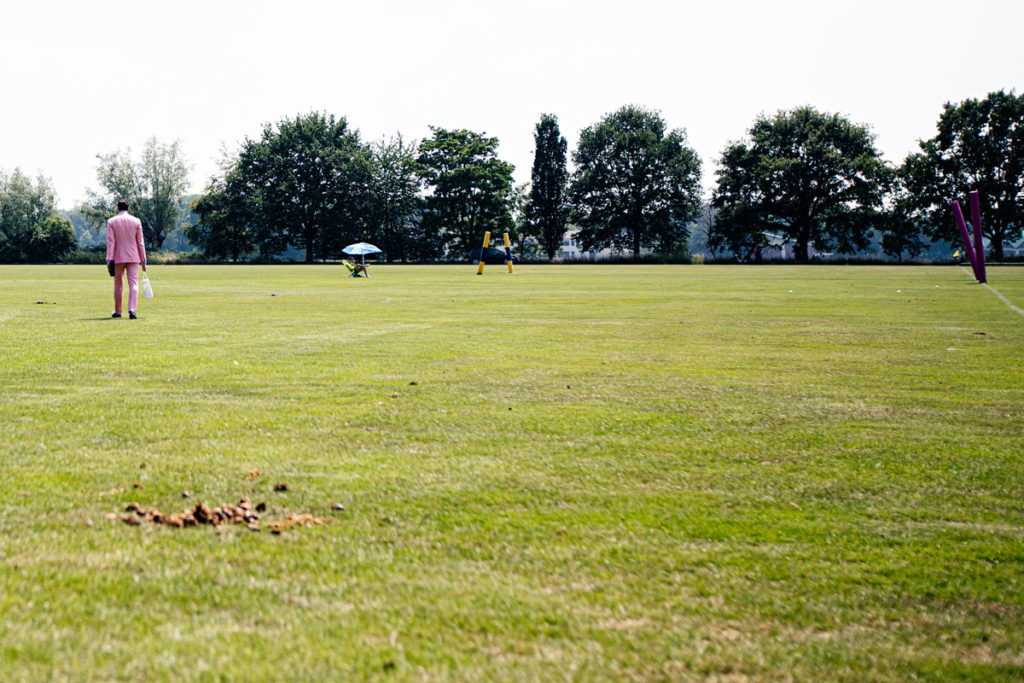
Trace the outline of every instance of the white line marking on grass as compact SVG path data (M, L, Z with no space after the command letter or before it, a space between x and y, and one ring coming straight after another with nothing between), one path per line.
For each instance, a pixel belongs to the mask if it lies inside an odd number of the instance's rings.
M983 283L984 287L996 295L1005 305L1018 314L1024 317L1024 311L1013 304L1007 298L994 288L987 283ZM965 273L967 273L965 266L960 266L961 270ZM972 278L973 274L971 274Z
M1008 299L995 289L986 283L983 286L992 292L1013 311L1022 316L1024 316L1024 311L1011 303Z

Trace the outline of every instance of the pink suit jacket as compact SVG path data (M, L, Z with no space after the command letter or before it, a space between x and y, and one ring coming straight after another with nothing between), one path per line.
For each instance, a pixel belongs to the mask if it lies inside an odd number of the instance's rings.
M143 240L141 220L123 211L107 221L107 245L106 260L118 263L144 263L147 259Z

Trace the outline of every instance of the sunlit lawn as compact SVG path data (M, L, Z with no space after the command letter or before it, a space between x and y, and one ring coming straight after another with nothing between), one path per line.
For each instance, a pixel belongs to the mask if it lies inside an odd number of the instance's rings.
M340 266L152 266L155 299L141 302L138 321L112 320L111 282L101 266L0 267L0 679L425 679L796 679L801 680L1020 679L1024 673L1024 318L956 267L521 266L513 276L491 265L480 278L470 266L371 266L372 279L350 279ZM243 499L267 503L259 533L240 525L184 527L122 523L129 502L171 513ZM990 285L1024 309L1024 268L990 267ZM269 523L306 513L325 522L271 533Z

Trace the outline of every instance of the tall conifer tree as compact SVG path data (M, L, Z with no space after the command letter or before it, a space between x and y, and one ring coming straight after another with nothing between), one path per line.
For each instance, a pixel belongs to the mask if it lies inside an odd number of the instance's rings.
M531 177L531 189L526 209L527 227L530 236L537 240L550 260L554 257L562 243L568 217L568 207L566 192L568 175L566 165L567 144L565 138L561 136L556 115L544 114L535 129L535 154Z

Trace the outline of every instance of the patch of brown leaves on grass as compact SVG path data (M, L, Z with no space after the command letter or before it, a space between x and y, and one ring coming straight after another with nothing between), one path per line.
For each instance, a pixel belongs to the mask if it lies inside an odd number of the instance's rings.
M130 526L138 526L146 522L180 528L207 525L217 526L230 525L243 525L251 531L261 531L261 513L266 510L266 504L262 502L255 505L246 496L233 505L227 504L211 507L203 503L196 504L193 508L181 512L165 514L155 507L144 508L137 502L128 503L124 511L128 514L121 517L121 521ZM306 514L290 514L282 519L267 522L267 529L274 534L279 534L286 528L298 526L312 527L326 524L324 518Z

